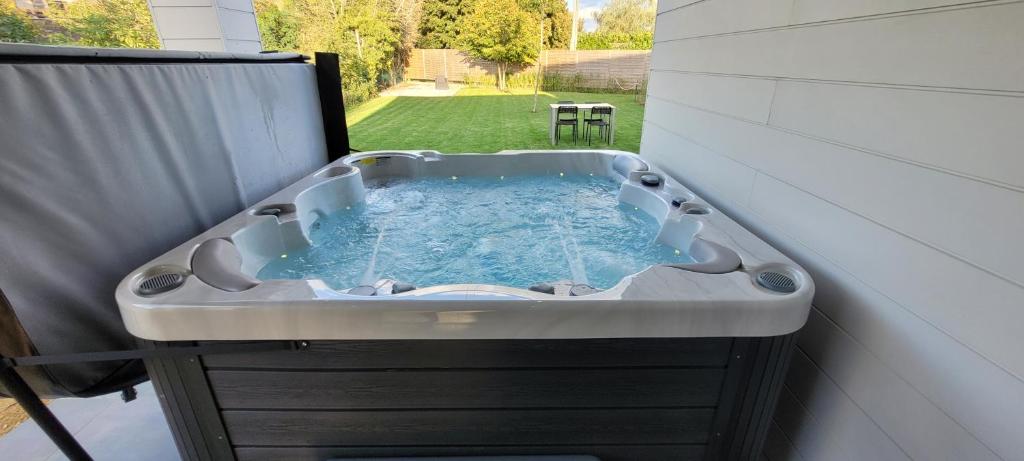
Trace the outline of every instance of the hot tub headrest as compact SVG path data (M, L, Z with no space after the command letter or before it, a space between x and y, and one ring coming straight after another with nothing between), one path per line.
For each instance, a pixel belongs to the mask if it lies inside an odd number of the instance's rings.
M631 171L649 171L649 166L637 156L620 154L615 157L612 164L614 170L624 177L629 177Z

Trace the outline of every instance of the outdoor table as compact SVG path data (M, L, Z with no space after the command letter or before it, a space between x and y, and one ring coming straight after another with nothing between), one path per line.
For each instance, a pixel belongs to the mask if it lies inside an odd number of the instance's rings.
M608 129L609 129L609 145L614 144L615 126L615 121L617 109L613 105L605 103L595 103L563 104L553 103L549 105L549 140L552 145L556 144L555 138L556 122L558 117L557 112L557 107L575 107L582 111L592 109L595 107L611 107L611 112ZM581 118L580 123L586 123Z

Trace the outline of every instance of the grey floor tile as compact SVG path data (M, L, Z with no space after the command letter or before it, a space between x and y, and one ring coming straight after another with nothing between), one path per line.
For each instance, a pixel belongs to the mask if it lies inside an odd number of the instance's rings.
M157 397L150 383L146 383L137 387L139 397L131 403L123 403L117 394L87 399L59 399L50 404L51 410L74 435L88 452L98 461L144 460L161 461L179 461L173 439L160 408ZM27 421L0 439L0 451L5 459L32 461L65 460L61 454L34 422Z

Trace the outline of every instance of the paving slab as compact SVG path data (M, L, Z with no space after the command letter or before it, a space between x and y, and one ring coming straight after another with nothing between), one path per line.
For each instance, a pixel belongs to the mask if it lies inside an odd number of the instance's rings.
M130 461L143 459L153 461L180 461L172 436L161 410L158 399L151 384L147 382L136 387L139 395L135 401L124 403L117 393L86 399L58 399L51 402L48 406L95 460ZM34 421L28 420L0 438L0 450L3 459L30 461L46 461L67 460Z

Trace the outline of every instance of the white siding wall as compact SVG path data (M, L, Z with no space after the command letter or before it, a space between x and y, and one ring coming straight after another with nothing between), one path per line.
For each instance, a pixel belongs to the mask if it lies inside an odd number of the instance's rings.
M219 51L243 53L259 53L262 49L252 0L147 0L160 41L163 49L174 50Z
M662 0L659 8L641 153L801 263L814 276L818 292L770 431L764 457L774 460L1024 460L1024 223L1024 1L887 0Z

